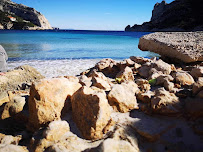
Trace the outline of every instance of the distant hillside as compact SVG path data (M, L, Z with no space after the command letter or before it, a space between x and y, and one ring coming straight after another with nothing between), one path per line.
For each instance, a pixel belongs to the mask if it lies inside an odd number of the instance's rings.
M128 25L125 29L125 31L176 31L198 31L203 30L203 17L202 0L176 0L168 4L164 1L160 3L156 3L152 12L152 16L150 21L148 22L143 23L142 25L138 25L136 24L133 26Z
M40 29L52 29L52 28L47 19L39 12L34 9L35 8L28 7L22 4L18 4L13 2L10 0L0 0L0 29L29 29L33 30Z

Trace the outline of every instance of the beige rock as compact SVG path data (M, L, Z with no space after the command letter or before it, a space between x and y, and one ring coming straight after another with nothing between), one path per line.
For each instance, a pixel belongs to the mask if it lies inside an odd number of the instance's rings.
M170 74L172 69L171 65L165 62L160 59L159 60L152 62L152 67L156 69L158 71L160 71L164 74L169 75Z
M148 91L144 93L141 92L137 94L137 99L143 102L144 103L151 103L151 99L155 94L155 93L151 91Z
M59 120L51 122L43 133L43 137L50 141L57 141L61 139L63 135L69 131L70 131L69 124L65 121L60 121Z
M110 139L111 138L107 139L103 142L97 147L95 148L90 150L89 152L139 152L139 150L134 148L130 143L124 140L120 140Z
M141 66L141 64L136 63L135 62L134 67L136 70L140 68Z
M94 71L91 76L92 76L92 86L94 86L104 90L107 91L111 90L111 86L112 84L111 82L103 73Z
M130 67L126 67L126 68L120 71L116 76L116 78L120 78L121 80L121 82L132 81L134 81L134 78L132 69Z
M199 77L196 83L194 83L192 90L194 95L198 94L202 89L203 91L203 77Z
M8 96L7 92L0 92L0 106L1 106L5 103L9 102L10 101Z
M143 64L147 62L150 62L150 59L145 58L141 57L131 56L130 59L136 63L141 64Z
M186 113L190 115L191 117L196 118L201 117L199 118L203 117L203 99L201 98L190 98L188 97L185 101L185 109Z
M10 145L6 144L0 144L0 152L29 152L27 148L23 146L20 146L9 144Z
M113 107L114 110L118 111L123 113L128 112L134 109L138 109L139 108L137 102L137 100L135 94L136 93L139 91L138 87L134 82L130 81L130 82L119 84L114 85L112 89L108 95L109 104Z
M0 29L4 29L3 25L1 23L0 25Z
M171 75L167 75L161 74L163 75L159 75L156 79L156 85L162 85L167 81L169 81L170 82L174 80L174 79Z
M103 130L107 125L110 119L110 107L106 98L106 96L105 92L101 90L97 91L94 90L85 86L80 89L73 95L71 99L72 107L73 118L84 138L89 139L99 139L103 138Z
M5 135L0 133L0 144L7 144L8 145L9 144L18 145L20 140L22 139L20 136L16 136L16 137L9 135Z
M175 74L175 78L176 82L180 83L182 85L192 85L194 83L194 79L193 78L189 73L182 71L183 72L178 72Z
M146 35L141 38L140 39L138 47L142 50L145 51L151 51L160 54L161 56L171 58L177 61L180 60L186 63L194 62L199 61L203 61L203 55L202 50L203 46L201 42L202 42L202 33L194 32L190 33L180 32L161 32L157 33L153 33L148 35Z
M20 84L26 83L30 83L38 80L44 78L43 76L32 67L28 65L26 65L18 67L11 71L6 73L6 74L0 77L0 92L5 91L18 89Z
M95 66L99 71L103 73L107 76L110 77L115 78L115 77L119 71L119 68L115 65L117 65L116 61L115 61L111 59L102 59L102 60L95 65Z
M54 78L52 79L44 79L38 82L34 83L31 87L30 91L29 104L29 126L28 128L33 131L33 130L37 129L42 126L46 125L49 122L60 119L62 109L64 108L64 105L67 99L71 97L81 86L82 85L66 78Z
M148 78L150 76L149 72L151 68L151 63L147 62L149 63L144 64L138 69L138 73L141 77L146 78Z
M180 103L179 98L174 95L176 94L170 93L163 88L160 88L155 91L155 95L151 100L151 107L153 111L153 112L163 114L175 114L180 112Z
M165 89L171 92L174 91L174 87L175 87L174 83L171 82L167 80L167 81L164 82L164 85L163 85Z
M149 91L151 89L151 85L148 83L150 82L144 79L138 79L137 78L136 83L141 91L144 92Z
M191 72L190 73L193 77L194 78L196 79L200 77L203 77L203 66L198 67L194 68L193 68Z
M18 96L14 96L12 100L6 104L2 113L1 118L1 119L5 119L15 115L19 113L23 110L25 103L25 97Z
M86 75L82 75L79 77L79 81L82 86L85 86L90 87L92 84L91 78L92 80L91 76L89 79Z

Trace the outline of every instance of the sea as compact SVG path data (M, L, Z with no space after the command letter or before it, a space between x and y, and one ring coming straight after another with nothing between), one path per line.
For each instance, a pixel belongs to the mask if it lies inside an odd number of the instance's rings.
M74 30L40 31L2 30L0 33L0 43L5 49L9 57L8 62L8 69L10 70L22 65L28 65L32 66L37 69L40 73L46 77L54 77L68 75L77 75L81 72L93 66L103 58L111 58L117 61L120 61L130 57L131 56L137 56L151 58L159 55L149 52L144 52L138 49L139 38L148 33L146 32L135 32L113 31L92 31Z

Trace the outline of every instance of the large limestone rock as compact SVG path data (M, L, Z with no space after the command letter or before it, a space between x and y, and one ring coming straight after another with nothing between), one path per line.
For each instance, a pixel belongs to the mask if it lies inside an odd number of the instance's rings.
M19 88L24 83L30 83L41 79L44 78L37 70L32 67L28 65L26 65L18 67L13 70L8 72L4 75L0 76L0 92L11 90L15 90Z
M0 1L0 9L1 11L9 14L13 14L20 17L25 20L28 21L29 21L37 26L38 26L39 29L52 29L52 28L48 21L45 17L44 15L43 15L39 12L34 9L35 8L28 7L22 4L18 4L11 1L7 1L3 0L4 1Z
M70 98L81 86L81 84L80 84L74 80L69 79L65 78L55 78L51 79L43 79L40 81L32 84L30 91L29 103L29 129L32 130L38 129L39 127L43 126L52 121L60 119L62 109L64 108L64 105L68 98Z
M110 120L110 107L106 98L106 93L102 90L94 90L85 86L80 89L73 95L71 99L72 107L73 118L84 138L89 139L101 139L103 136L103 132L104 128L105 128Z
M112 89L108 95L109 104L113 107L114 110L118 111L123 113L128 112L134 109L138 109L139 108L137 102L136 96L135 95L139 90L137 84L133 83L135 82L130 81L125 83L119 84L114 85Z
M138 47L142 50L145 51L151 51L159 54L164 57L171 58L177 61L178 60L183 62L188 63L199 61L203 61L203 32L188 32L180 33L182 32L177 33L169 32L164 32L166 33L160 32L162 33L154 33L141 37L139 43Z
M151 107L153 111L153 112L161 114L171 115L172 114L176 114L180 112L180 102L178 97L174 94L167 91L163 88L160 88L155 91L155 95L151 100Z

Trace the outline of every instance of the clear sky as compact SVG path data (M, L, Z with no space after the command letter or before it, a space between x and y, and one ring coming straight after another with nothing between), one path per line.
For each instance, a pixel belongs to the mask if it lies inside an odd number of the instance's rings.
M142 23L150 20L152 14L152 10L156 2L160 2L163 0L13 0L14 2L21 3L28 6L33 7L38 11L40 11L49 21L52 27L58 27L61 29L69 29L90 30L123 30L127 25L142 24ZM166 0L167 4L174 0Z

